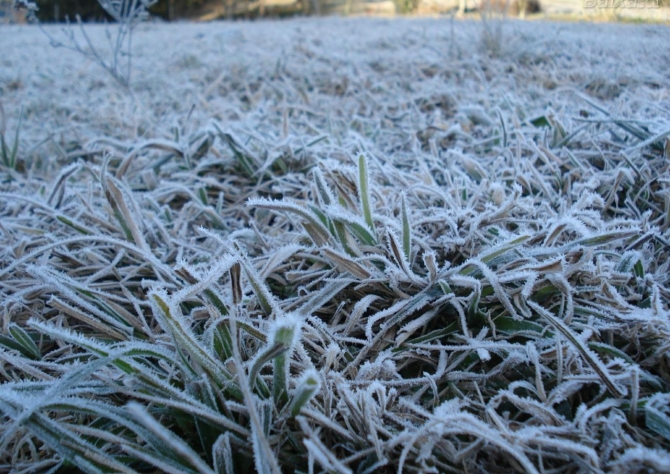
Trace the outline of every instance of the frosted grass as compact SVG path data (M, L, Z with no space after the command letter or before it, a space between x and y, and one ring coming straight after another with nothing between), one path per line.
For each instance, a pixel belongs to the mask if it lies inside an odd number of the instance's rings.
M504 22L506 44L483 46L481 24L440 20L314 19L271 22L189 25L141 24L135 31L134 80L126 91L93 64L62 51L54 56L36 29L12 27L0 29L7 54L0 58L1 129L10 152L18 136L15 158L0 165L0 414L0 470L79 469L86 472L282 472L546 472L663 470L670 452L669 296L670 211L668 66L668 28ZM105 32L90 27L93 42Z

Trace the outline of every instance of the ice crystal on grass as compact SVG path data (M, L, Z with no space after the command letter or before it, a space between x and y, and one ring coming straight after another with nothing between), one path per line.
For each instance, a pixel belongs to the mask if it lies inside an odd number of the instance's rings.
M660 103L670 83L644 51L661 50L663 29L629 30L627 26L542 25L554 38L480 55L478 25L457 22L448 36L440 20L393 21L318 19L224 25L144 25L135 29L138 45L132 94L116 94L74 55L46 59L27 39L38 32L13 27L6 51L32 51L36 72L16 71L25 85L3 98L8 160L0 164L0 415L0 470L79 469L83 471L242 472L547 472L663 470L670 450L668 272L670 214L667 130L670 116ZM597 74L621 81L619 97L599 103L575 89L594 92L590 55L600 58ZM538 38L537 24L514 24L515 32L515 38ZM168 56L197 50L199 67ZM11 68L0 68L0 95L11 79ZM104 40L104 30L90 26L91 40ZM180 48L152 48L149 38ZM617 40L623 29L632 41L624 47ZM619 70L634 66L625 82Z

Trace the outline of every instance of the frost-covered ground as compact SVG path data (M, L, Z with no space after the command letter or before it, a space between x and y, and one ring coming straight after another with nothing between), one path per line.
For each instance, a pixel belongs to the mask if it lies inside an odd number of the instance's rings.
M49 132L58 140L83 142L102 136L130 140L165 137L178 122L187 122L194 130L217 118L225 126L244 127L264 134L284 131L277 126L284 110L296 117L289 126L287 137L343 132L342 128L360 133L384 152L384 140L375 140L362 129L363 124L395 136L408 127L407 133L426 132L431 125L438 128L453 126L458 110L481 105L489 115L494 107L521 108L531 115L553 110L570 128L575 115L586 103L575 96L576 92L605 101L611 113L631 119L667 120L670 28L666 27L601 24L559 24L506 22L499 38L493 30L493 49L502 49L498 58L491 58L482 46L482 24L429 19L313 19L278 22L141 25L134 38L133 96L116 89L104 71L70 51L50 49L46 38L33 27L3 27L0 32L3 50L0 67L0 92L8 121L15 123L23 106L26 118L22 132L29 143L46 138ZM317 129L309 132L297 118L309 113L326 114L334 130L328 130L313 118ZM417 109L417 102L429 102L442 93L452 98L433 111ZM102 40L102 28L90 27L91 33ZM386 113L394 126L380 122ZM47 26L57 36L59 27Z
M330 19L138 26L133 39L131 87L125 90L95 63L64 49L53 49L37 27L0 27L0 98L5 157L0 167L0 361L0 469L27 472L77 468L87 471L240 472L257 471L416 472L667 472L670 461L670 263L670 28L663 26L473 22L427 19ZM86 27L96 44L105 43L104 27ZM9 159L20 122L16 160ZM58 38L59 27L45 27Z

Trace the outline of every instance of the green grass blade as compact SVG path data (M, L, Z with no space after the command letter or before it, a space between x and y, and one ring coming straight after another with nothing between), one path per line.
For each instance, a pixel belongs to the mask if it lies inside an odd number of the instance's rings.
M406 201L406 197L404 193L400 196L402 201L401 208L402 232L402 237L403 249L407 262L411 262L411 229L408 215L407 210Z
M20 132L22 122L23 118L23 108L19 115L19 121L15 133L12 149L10 153L9 160L9 166L12 170L16 168L16 163L18 151Z
M245 258L241 258L240 263L245 272L263 312L268 316L278 313L275 299L267 286L250 262Z
M332 237L328 229L319 219L306 209L298 204L286 201L274 201L262 198L249 199L247 203L248 206L288 212L295 214L305 219L316 232L316 238L315 245L322 246L332 241Z
M666 441L670 441L670 395L662 393L659 393L650 398L645 405L645 412L646 426L653 431L664 438Z
M256 379L261 370L264 365L289 350L289 346L279 342L275 342L274 344L268 347L258 355L257 355L249 372L248 380L250 388L253 389L256 384Z
M539 305L528 299L527 303L530 307L543 317L573 345L584 359L598 375L613 396L621 399L624 395L617 386L606 367L598 358L564 322Z
M299 337L300 329L300 321L297 315L293 314L287 314L283 319L276 322L272 334L273 346L279 346L285 348L273 359L273 398L275 403L275 407L279 410L285 406L288 401L288 390L289 362L292 351Z
M184 467L189 468L195 472L203 474L215 474L211 469L192 448L185 443L185 441L168 430L153 417L146 410L142 405L133 402L128 405L127 409L135 418L137 422L141 424L155 436L159 438L163 443L171 452L174 459L179 461Z
M34 360L42 360L42 354L33 340L25 330L16 324L10 324L8 330L12 337L23 349L21 352L28 355Z
M375 237L376 241L376 232L374 224L372 211L370 191L369 188L369 174L366 157L363 154L359 155L358 164L359 182L358 184L359 198L362 208L365 222Z
M311 369L306 371L298 382L296 390L290 405L290 412L292 417L297 416L300 412L300 411L319 390L321 385L318 373L315 369Z
M231 382L233 378L228 369L207 352L200 342L196 338L191 329L183 324L183 317L180 313L177 305L170 301L164 292L153 291L149 296L154 306L154 313L162 324L167 333L171 335L180 349L184 350L197 361L200 366L216 381L220 388L225 390L236 398L241 399L242 395L238 386Z

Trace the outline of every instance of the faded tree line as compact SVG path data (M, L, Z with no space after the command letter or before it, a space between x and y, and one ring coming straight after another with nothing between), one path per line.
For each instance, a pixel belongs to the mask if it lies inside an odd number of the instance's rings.
M159 0L149 9L152 15L169 21L188 18L196 18L208 13L221 17L248 17L270 15L297 14L306 14L319 13L322 7L329 4L341 4L346 7L353 0ZM78 15L85 21L99 21L110 20L109 16L96 0L33 0L38 7L37 17L42 22L63 22L68 19L72 20ZM0 0L0 16L17 19L20 23L20 15L16 15L12 10L12 0Z
M526 10L531 13L539 10L539 0L161 0L153 2L149 10L153 17L170 21L182 19L207 19L294 15L327 14L337 13L344 14L370 13L375 14L412 13L443 13L449 11L462 13L482 8L507 9L513 14ZM98 0L33 0L38 7L37 17L40 22L63 22L68 19L74 20L78 14L83 21L103 21L111 19ZM20 14L16 14L11 7L13 0L0 0L0 17L4 16L6 20L21 23L23 19Z

